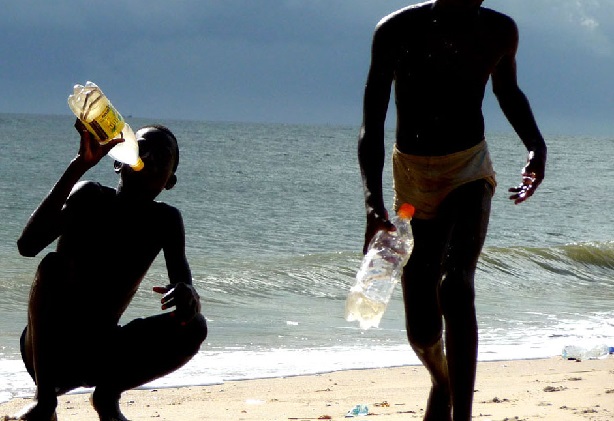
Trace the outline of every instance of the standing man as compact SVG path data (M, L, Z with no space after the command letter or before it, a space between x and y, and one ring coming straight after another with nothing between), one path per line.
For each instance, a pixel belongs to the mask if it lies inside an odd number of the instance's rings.
M518 45L518 32L514 21L507 16L481 6L483 0L433 0L407 7L384 18L377 26L373 38L371 63L364 95L364 111L358 146L358 156L364 188L367 219L364 250L377 230L393 228L383 201L382 176L385 155L384 128L391 87L394 81L397 115L396 140L393 154L394 210L406 201L417 208L412 224L414 250L405 268L402 282L408 339L412 347L431 375L432 385L424 420L470 420L477 362L477 325L474 301L474 274L487 231L492 196L496 185L495 175L485 141L482 103L487 82L491 77L493 89L502 110L529 152L528 161L522 172L522 184L510 189L510 199L518 204L530 197L543 180L546 160L546 145L534 119L529 103L517 84L515 57ZM445 353L443 338L445 324Z

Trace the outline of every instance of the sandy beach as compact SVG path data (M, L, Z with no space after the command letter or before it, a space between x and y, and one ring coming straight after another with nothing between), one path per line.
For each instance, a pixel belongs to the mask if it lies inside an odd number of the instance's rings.
M294 420L344 420L348 411L358 404L368 405L368 415L355 418L395 421L422 419L430 384L427 372L422 366L405 366L396 368L342 371L316 375L226 382L210 386L128 391L122 396L121 406L124 413L132 421L157 420L180 420L184 421L211 420L253 421ZM482 421L523 420L593 420L597 421L614 420L614 357L601 360L571 361L556 357L551 359L489 362L479 362L475 393L473 419ZM58 420L77 421L97 420L86 393L61 396L58 411ZM0 419L6 419L31 400L18 398L0 405Z

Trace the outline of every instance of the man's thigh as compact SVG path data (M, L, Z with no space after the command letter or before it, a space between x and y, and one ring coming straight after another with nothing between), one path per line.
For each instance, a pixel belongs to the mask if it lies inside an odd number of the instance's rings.
M112 364L128 361L138 361L146 355L150 358L181 358L196 353L206 335L206 322L201 314L186 325L182 325L176 317L171 316L171 313L164 313L156 315L133 320L123 326L118 326L115 330L112 337L103 347L107 349L106 358Z
M449 227L450 231L447 253L445 260L445 266L447 270L455 268L468 269L475 269L486 237L489 223L493 190L490 184L484 180L478 180L459 187L448 196L442 205L441 214L442 219L446 221L445 225Z

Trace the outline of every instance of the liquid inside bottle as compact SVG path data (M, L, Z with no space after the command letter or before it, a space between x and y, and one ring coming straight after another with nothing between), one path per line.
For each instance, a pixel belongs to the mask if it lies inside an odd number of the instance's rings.
M143 163L139 156L138 143L132 130L101 90L95 83L89 81L84 85L74 85L73 92L68 98L68 105L75 115L85 126L92 135L97 139L99 143L104 144L115 138L123 138L124 142L118 144L110 150L109 155L114 159L129 165L137 171L143 168Z
M375 235L370 244L367 252L356 275L356 284L351 288L346 300L345 317L347 321L358 321L362 329L378 327L396 285L400 281L403 269L409 257L413 244L409 222L413 213L413 207L407 203L406 208L399 209L399 214L392 221L397 231L380 231Z

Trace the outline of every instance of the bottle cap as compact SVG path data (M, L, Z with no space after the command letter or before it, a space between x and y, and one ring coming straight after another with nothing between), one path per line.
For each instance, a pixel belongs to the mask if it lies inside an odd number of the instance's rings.
M135 164L131 165L131 168L135 171L139 171L143 169L144 165L144 164L140 157L139 158L138 156L137 161Z
M406 219L411 219L413 216L415 212L415 207L412 205L408 203L403 203L399 208L397 212L397 213L401 218Z

